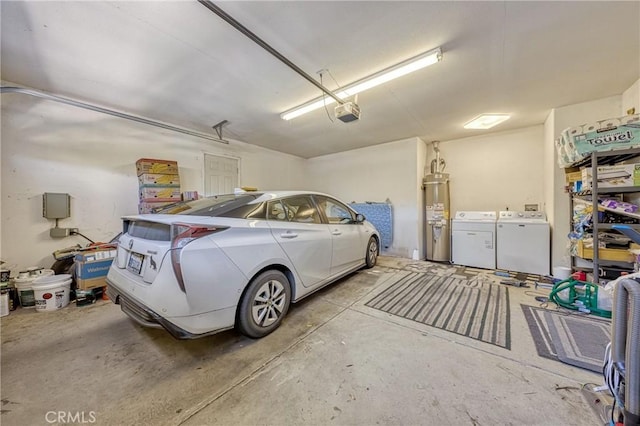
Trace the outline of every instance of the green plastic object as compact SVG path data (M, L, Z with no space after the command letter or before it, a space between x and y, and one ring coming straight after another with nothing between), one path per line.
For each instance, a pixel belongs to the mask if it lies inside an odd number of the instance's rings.
M597 307L599 286L593 283L576 280L571 278L556 283L549 295L549 299L562 307L583 312L588 313L605 318L611 318L611 311L600 309Z

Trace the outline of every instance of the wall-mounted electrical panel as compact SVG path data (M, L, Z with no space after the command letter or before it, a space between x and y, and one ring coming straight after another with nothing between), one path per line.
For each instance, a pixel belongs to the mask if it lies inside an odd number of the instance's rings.
M43 193L43 217L49 219L62 219L70 217L70 195L66 193Z

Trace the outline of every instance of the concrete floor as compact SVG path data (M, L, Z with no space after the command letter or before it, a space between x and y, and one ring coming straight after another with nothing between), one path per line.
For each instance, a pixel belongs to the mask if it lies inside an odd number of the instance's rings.
M584 383L603 383L600 375L538 356L519 304L537 305L531 288L510 288L512 349L508 350L368 308L364 303L408 270L424 267L428 263L382 256L374 269L360 271L293 306L279 330L260 340L250 340L231 331L194 341L177 341L161 330L140 328L125 316L117 306L108 301L85 307L70 306L55 313L38 313L24 308L2 318L1 379L2 414L0 420L4 426L69 422L122 425L128 424L179 425L327 424L496 425L595 425L600 424L579 390Z

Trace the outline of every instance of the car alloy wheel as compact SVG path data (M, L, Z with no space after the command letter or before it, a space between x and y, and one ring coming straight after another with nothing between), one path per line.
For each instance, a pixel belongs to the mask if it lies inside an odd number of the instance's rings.
M378 246L377 241L375 237L371 237L368 242L366 256L366 267L371 268L376 265L377 261L378 251Z
M262 285L254 298L252 309L252 314L254 322L258 325L264 327L269 326L278 320L283 313L283 310L287 301L287 296L284 290L284 286L281 282L274 280L270 280Z
M248 285L240 302L236 324L239 331L247 336L254 338L263 337L275 330L280 324L287 312L291 301L291 289L288 279L282 272L275 270L270 270L264 272L253 279Z

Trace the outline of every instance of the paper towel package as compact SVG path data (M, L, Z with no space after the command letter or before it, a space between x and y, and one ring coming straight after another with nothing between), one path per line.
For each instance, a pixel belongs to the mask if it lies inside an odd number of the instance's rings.
M640 124L626 124L603 129L598 129L574 136L571 141L575 145L575 150L579 155L588 154L595 151L604 151L616 149L623 149L635 147L640 145Z
M566 167L587 157L590 153L604 151L633 148L640 146L640 113L617 118L612 118L569 128L563 131L556 141L556 146L558 153L558 162L561 167Z

